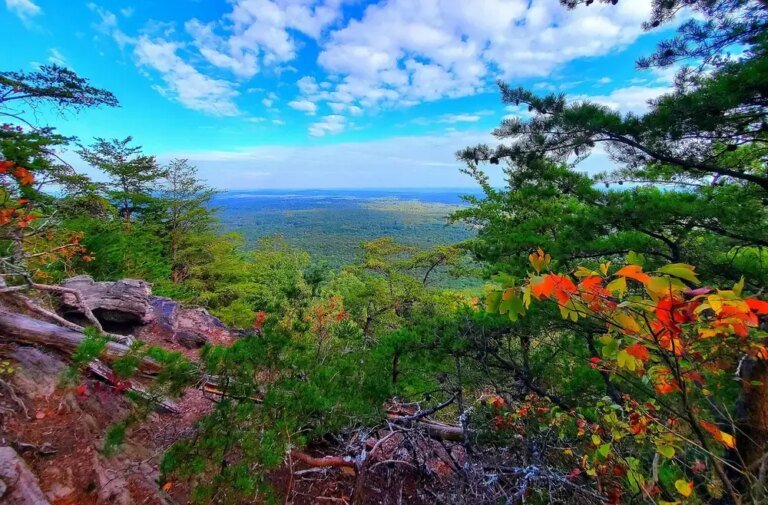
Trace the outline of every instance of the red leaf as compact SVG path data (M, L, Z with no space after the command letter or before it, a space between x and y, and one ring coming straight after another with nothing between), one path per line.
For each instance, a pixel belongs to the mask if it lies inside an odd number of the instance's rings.
M626 348L626 352L630 355L641 361L646 362L649 358L649 352L647 348L643 345L638 343L635 343L630 346Z
M761 314L768 314L768 302L760 300L753 298L744 299L746 303L750 309Z

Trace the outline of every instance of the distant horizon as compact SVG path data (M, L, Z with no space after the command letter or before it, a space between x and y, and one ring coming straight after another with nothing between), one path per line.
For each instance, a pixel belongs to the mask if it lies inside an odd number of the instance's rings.
M322 191L326 192L339 191L363 191L386 192L393 192L412 191L410 192L427 191L482 191L481 187L461 186L435 186L429 187L426 186L422 187L325 187L305 187L301 188L295 187L288 187L282 188L278 187L264 188L234 189L216 189L217 192L224 193L236 193L259 192L294 191L298 192L315 191Z

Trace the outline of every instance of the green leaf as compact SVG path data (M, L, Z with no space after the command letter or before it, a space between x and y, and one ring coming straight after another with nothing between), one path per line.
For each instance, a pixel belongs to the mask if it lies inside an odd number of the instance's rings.
M619 296L623 296L627 289L627 283L625 277L618 277L612 281L606 286L606 290L610 291L610 292L618 294Z
M671 446L661 446L657 448L659 453L660 454L667 459L671 459L674 457L675 453L675 448Z
M609 337L603 339L603 343L602 352L603 358L607 359L611 359L615 358L618 352L619 346L618 342L616 339Z
M644 256L634 251L630 251L627 255L627 263L633 265L643 266L644 262Z
M501 300L503 294L499 291L493 291L487 295L486 302L486 311L490 313L499 313L499 307Z
M695 274L695 267L686 264L678 263L676 264L671 264L663 266L659 271L662 273L674 276L688 281L695 284L701 283Z
M629 354L626 350L622 350L618 352L617 359L617 363L620 368L626 369L630 371L635 371L637 367L635 358Z
M740 297L742 293L745 283L745 279L743 275L740 279L740 281L733 286L733 291L735 295Z

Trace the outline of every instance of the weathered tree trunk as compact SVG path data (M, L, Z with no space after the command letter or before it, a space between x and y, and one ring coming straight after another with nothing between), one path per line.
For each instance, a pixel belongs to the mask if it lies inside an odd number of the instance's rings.
M83 333L70 329L23 315L0 310L0 341L12 341L20 343L40 345L52 348L71 355L86 337ZM124 356L130 351L127 346L113 342L107 342L106 346L101 358L108 362ZM154 374L160 371L161 365L155 361L144 357L139 364L139 370L144 373Z
M756 358L746 357L741 360L739 368L739 376L742 382L742 388L737 407L737 447L739 455L750 473L757 474L761 460L768 452L768 362Z

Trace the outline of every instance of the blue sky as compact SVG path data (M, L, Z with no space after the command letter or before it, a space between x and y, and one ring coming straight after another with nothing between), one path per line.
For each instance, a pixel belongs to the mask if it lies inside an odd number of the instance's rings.
M209 183L218 188L465 187L472 184L453 157L456 149L491 140L489 133L506 115L526 113L502 106L495 84L497 78L545 92L564 92L576 99L590 99L629 113L643 111L648 100L670 89L671 72L638 72L633 65L637 57L648 53L669 32L644 33L639 26L649 13L650 0L621 1L616 7L596 5L568 12L555 0L174 0L160 2L153 0L2 0L0 23L6 41L0 68L31 70L47 61L65 65L117 95L122 107L89 111L63 118L41 112L37 121L50 123L88 143L92 137L132 137L162 161L178 156L193 160ZM598 170L610 162L599 152L585 163L585 170ZM67 155L78 168L93 173L71 154Z

